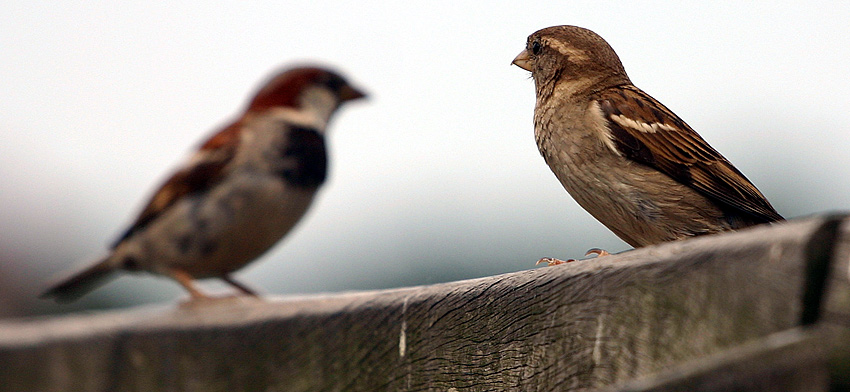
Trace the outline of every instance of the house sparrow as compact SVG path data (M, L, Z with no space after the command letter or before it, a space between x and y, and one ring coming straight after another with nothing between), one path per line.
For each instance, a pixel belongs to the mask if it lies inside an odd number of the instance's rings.
M157 191L135 221L102 259L44 292L41 298L54 298L58 301L72 301L101 285L117 270L144 271L173 278L187 290L193 299L207 298L193 284L193 279L219 277L245 294L255 295L253 291L233 280L230 274L260 256L286 235L305 213L326 176L327 157L324 138L328 121L341 104L365 96L336 73L320 68L304 67L291 69L278 74L259 90L240 117L205 141L198 150Z
M528 37L525 48L512 63L532 73L536 90L536 105L534 114L535 138L543 158L567 191L582 207L624 241L636 248L659 243L783 220L762 194L747 178L682 120L662 104L632 84L614 50L599 36L590 30L573 26L556 26L539 30Z

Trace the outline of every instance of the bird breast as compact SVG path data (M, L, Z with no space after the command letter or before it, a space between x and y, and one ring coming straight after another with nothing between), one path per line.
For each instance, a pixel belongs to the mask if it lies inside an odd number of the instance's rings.
M539 149L546 162L563 186L578 204L627 243L636 247L724 230L722 212L701 195L655 169L627 159L611 148L607 136L605 118L593 110L594 106L566 105L539 106L535 112L535 135Z

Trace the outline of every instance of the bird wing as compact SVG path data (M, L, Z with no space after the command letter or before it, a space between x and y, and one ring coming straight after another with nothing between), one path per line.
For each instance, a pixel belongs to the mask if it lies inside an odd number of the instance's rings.
M597 101L610 129L614 147L620 155L663 172L677 181L694 189L709 199L750 216L761 222L769 222L783 219L754 185L726 159L713 148L682 120L658 101L636 87L628 85L607 89L599 93Z
M114 244L113 248L146 226L179 200L186 196L206 191L219 182L224 175L226 166L234 157L239 141L241 126L239 120L209 138L191 158L189 163L172 175L156 192L131 226Z

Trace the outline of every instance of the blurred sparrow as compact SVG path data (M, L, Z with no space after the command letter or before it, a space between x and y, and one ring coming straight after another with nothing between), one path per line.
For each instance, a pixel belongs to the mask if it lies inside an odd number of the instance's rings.
M104 258L46 291L41 297L62 301L72 301L101 285L117 270L144 271L173 278L189 292L193 299L206 298L193 284L193 279L219 277L243 293L255 295L253 291L233 280L230 274L263 254L285 235L305 213L326 176L327 157L324 138L328 122L340 104L365 96L339 75L324 69L304 67L287 70L274 77L258 92L238 119L209 138L157 191L132 225L119 239Z
M546 162L564 187L583 208L628 244L637 247L740 228L783 219L750 181L673 112L631 83L616 53L601 37L589 30L573 26L556 26L537 31L528 37L525 48L512 63L532 73L536 90L536 105L534 114L535 136L538 147ZM606 253L593 249L590 253Z

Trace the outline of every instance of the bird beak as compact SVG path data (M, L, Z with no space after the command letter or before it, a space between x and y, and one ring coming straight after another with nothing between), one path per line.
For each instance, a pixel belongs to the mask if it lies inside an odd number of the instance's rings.
M517 66L523 69L528 71L532 71L532 62L530 58L529 54L527 50L522 50L515 58L512 62L512 64Z
M341 88L339 92L339 96L342 102L363 98L366 98L366 94L350 86L346 85Z

